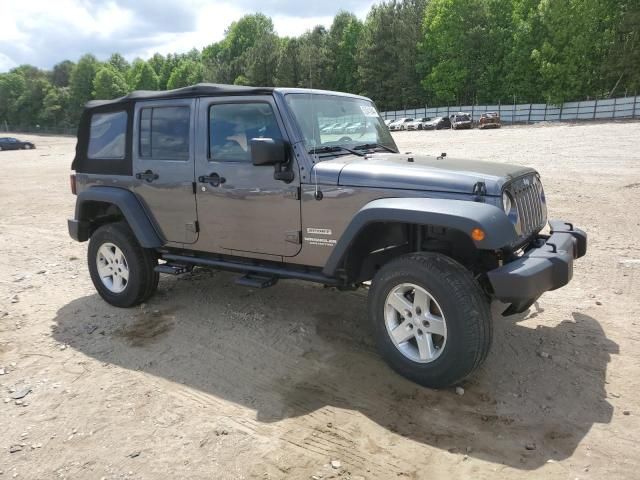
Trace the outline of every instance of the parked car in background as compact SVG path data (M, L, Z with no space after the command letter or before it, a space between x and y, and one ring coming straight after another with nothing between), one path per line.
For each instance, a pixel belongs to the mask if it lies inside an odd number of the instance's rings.
M479 122L479 129L490 128L501 128L501 122L500 115L496 112L486 112L481 115Z
M423 118L418 118L414 120L414 121L407 124L407 130L423 130L425 124L431 120L431 118L427 117L421 117Z
M386 119L385 118L384 123L388 128L389 126L393 121L392 119Z
M472 119L470 114L461 112L451 115L451 125L453 129L472 129Z
M333 134L344 134L347 128L352 125L352 122L342 122L344 123L339 123L332 131Z
M336 123L332 123L323 126L320 128L320 132L324 133L328 133L337 126L341 124Z
M11 150L30 149L34 149L35 145L31 142L26 141L22 141L12 137L2 137L0 140L0 150Z
M349 124L349 125L345 130L346 133L357 133L361 131L365 128L365 124L362 122L356 122Z
M395 131L406 130L408 124L414 121L414 119L412 118L401 118L389 124L389 130L391 131Z
M451 122L449 118L445 117L437 117L432 120L423 124L423 130L434 130L447 129L451 128Z

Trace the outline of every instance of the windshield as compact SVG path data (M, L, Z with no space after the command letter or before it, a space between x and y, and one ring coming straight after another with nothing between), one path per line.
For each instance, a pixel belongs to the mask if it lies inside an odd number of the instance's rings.
M370 101L351 97L323 94L298 93L286 95L286 101L294 115L304 137L305 144L308 151L325 147L343 147L350 148L368 146L379 144L382 148L397 151L397 147L382 118ZM336 155L341 153L336 149Z

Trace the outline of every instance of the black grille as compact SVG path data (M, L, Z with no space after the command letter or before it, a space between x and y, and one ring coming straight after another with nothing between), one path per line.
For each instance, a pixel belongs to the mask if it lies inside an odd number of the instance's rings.
M542 184L536 174L519 178L512 182L506 190L511 193L518 215L518 224L521 236L527 237L532 234L537 233L545 226L547 219L547 211Z

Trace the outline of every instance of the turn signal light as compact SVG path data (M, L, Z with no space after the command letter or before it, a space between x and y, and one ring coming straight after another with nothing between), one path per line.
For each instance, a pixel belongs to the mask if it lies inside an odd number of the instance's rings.
M71 174L70 177L70 183L71 191L73 195L77 195L76 180L76 176L75 174Z
M471 232L471 236L474 241L481 241L485 239L485 233L482 229L478 228L474 228Z

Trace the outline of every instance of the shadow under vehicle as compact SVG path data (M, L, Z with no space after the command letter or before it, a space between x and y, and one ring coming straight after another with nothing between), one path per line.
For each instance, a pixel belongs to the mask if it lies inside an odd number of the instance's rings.
M213 395L212 407L220 400L244 407L253 422L269 424L297 417L298 423L288 425L284 438L294 444L313 449L332 438L345 447L338 452L344 462L373 469L377 459L368 449L371 439L362 435L358 413L399 436L394 442L415 442L447 451L523 470L535 470L550 461L569 458L594 424L609 424L614 413L605 390L608 363L619 347L607 338L597 319L578 311L553 326L521 326L522 314L495 321L495 345L484 366L464 384L465 394L459 397L451 390L426 390L396 375L377 357L371 337L365 297L357 292L344 293L299 282L280 282L275 288L251 291L236 288L233 274L196 269L185 276L163 278L159 294L143 309L121 310L104 303L98 295L83 296L60 308L54 320L54 340L103 363L167 380L178 388ZM338 408L342 419L355 418L344 430L327 427L327 419L334 421ZM386 479L398 474L393 465L385 465ZM529 320L543 310L536 304L528 314ZM552 360L540 357L541 348L554 355ZM536 450L526 450L525 445L535 443ZM574 350L590 352L576 357ZM496 304L493 315L500 315Z

